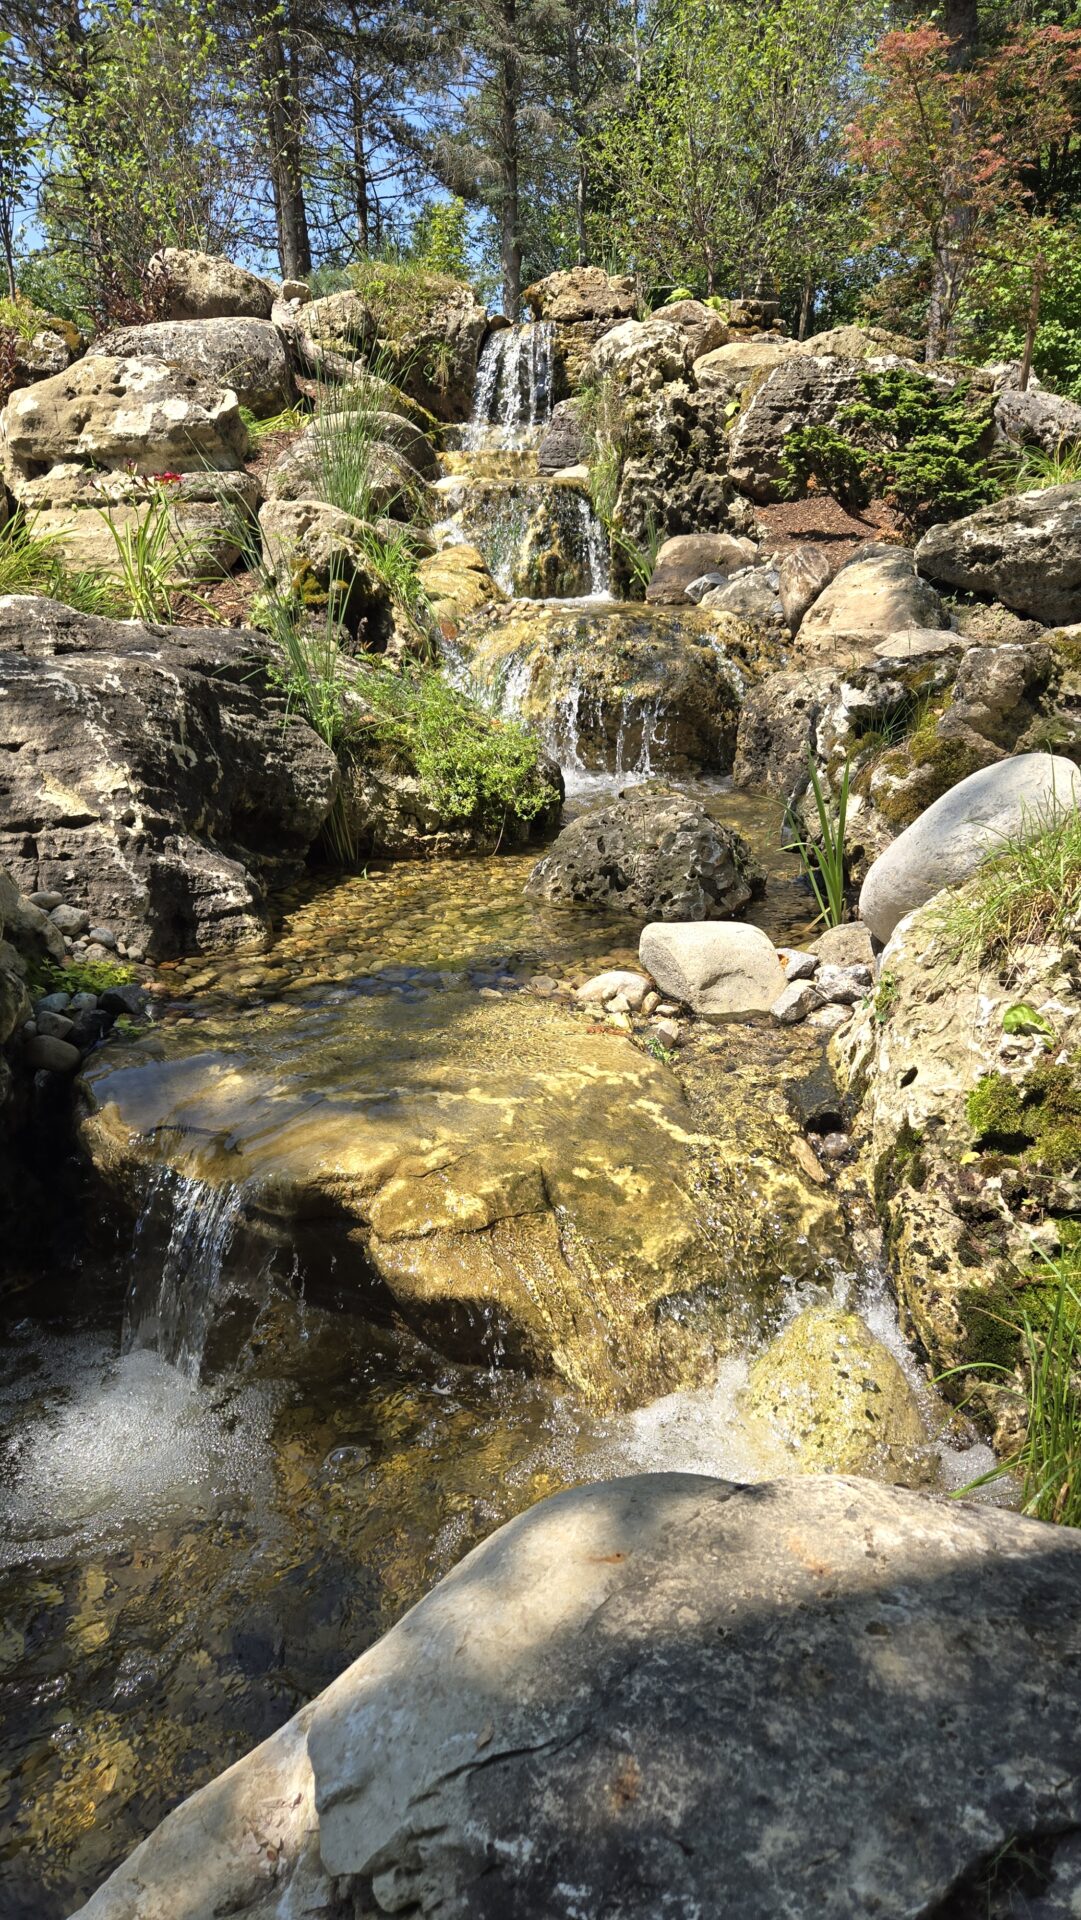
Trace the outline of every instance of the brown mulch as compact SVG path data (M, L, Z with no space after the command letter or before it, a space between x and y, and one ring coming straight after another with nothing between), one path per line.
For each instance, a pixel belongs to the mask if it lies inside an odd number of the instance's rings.
M219 624L233 628L251 625L250 614L251 601L261 588L256 574L243 570L217 580L205 582L192 595L178 594L173 605L172 618L175 625L205 628Z
M905 543L899 518L883 501L873 501L860 512L845 509L828 494L811 494L807 498L756 508L757 529L764 546L782 554L798 546L813 543L828 544L830 551L846 560L861 543L871 540Z

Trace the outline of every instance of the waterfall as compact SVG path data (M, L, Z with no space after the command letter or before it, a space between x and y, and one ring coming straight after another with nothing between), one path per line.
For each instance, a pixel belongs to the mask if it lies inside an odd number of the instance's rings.
M490 333L481 353L475 382L473 415L461 438L465 450L501 447L511 449L525 445L551 417L554 379L554 328L550 322L526 322Z
M125 1351L150 1346L188 1378L199 1379L208 1337L222 1303L224 1265L242 1212L243 1190L230 1184L216 1185L163 1168L153 1177L135 1232L135 1278L127 1305L123 1343ZM168 1238L156 1283L141 1278L141 1268L153 1271L159 1262L147 1258L140 1245L151 1233L164 1211L169 1221Z
M578 494L577 500L583 547L589 570L589 598L606 599L610 597L611 589L608 542L605 531L590 502L584 495Z

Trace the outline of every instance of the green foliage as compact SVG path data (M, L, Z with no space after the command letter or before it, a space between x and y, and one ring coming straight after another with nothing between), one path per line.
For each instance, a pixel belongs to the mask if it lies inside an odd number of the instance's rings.
M969 957L975 964L1007 960L1020 945L1075 941L1081 920L1081 810L1049 804L1032 812L1018 835L1008 838L982 864L973 880L952 895L938 912L938 931L945 950L958 958Z
M827 927L839 926L845 918L845 836L852 763L846 759L835 806L823 785L812 754L808 754L808 770L817 816L819 836L816 840L805 834L793 809L788 810L786 826L819 909L819 921Z
M606 530L611 531L626 454L626 441L629 424L629 411L626 392L613 377L606 375L582 388L578 398L578 415L584 446L584 457L589 469L589 492L595 513Z
M791 497L814 481L846 506L861 506L871 497L882 497L916 528L965 514L1002 492L1001 473L986 451L991 419L991 401L962 383L947 391L923 376L901 368L861 375L861 397L840 410L834 426L814 426L793 431L787 438L781 468L785 490Z
M1027 1002L1018 1002L1007 1008L1003 1015L1002 1026L1005 1033L1012 1036L1030 1036L1036 1034L1051 1038L1055 1035L1052 1023L1037 1009Z
M1039 378L1056 391L1081 401L1081 228L1075 211L1041 236L1045 268L1032 365ZM1030 296L1031 265L1026 258L1007 252L979 266L966 285L959 312L964 351L972 360L1019 360L1023 351L1026 319Z
M1017 491L1037 490L1065 484L1072 484L1081 479L1081 444L1061 440L1052 452L1032 446L1024 449L1019 460L1014 484Z
M16 514L0 531L0 594L35 594L58 601L80 612L116 617L128 617L130 608L120 587L105 574L96 570L76 570L68 567L61 552L57 534L35 534L33 521Z
M99 996L110 988L130 983L135 977L133 970L121 962L101 961L89 961L72 958L63 963L48 960L32 963L29 972L29 986L34 996L63 991L70 993L89 992Z
M369 260L354 263L348 270L349 281L369 308L375 320L381 337L392 342L413 342L430 331L448 302L459 290L459 280L453 275L419 260Z
M373 711L373 728L384 749L397 761L418 776L432 804L449 819L477 823L485 832L502 835L510 815L528 823L552 807L552 791L541 770L541 748L537 738L515 723L496 721L434 670L408 665L396 674L375 660L358 661L357 689Z
M633 589L640 589L643 594L653 574L659 550L665 538L664 530L658 524L655 516L651 512L646 519L644 540L638 542L620 528L611 529L612 555L621 559L626 577Z
M0 330L11 331L20 341L29 342L46 323L49 316L24 297L0 297Z
M252 438L256 443L269 436L279 433L300 431L310 420L309 410L299 405L293 405L272 416L258 418L246 407L240 407L240 414Z
M467 233L468 213L464 202L458 195L448 199L428 201L413 222L412 251L417 263L426 270L461 281L468 277Z
M873 1016L877 1025L882 1026L886 1024L896 1003L899 991L896 976L885 970L877 982L872 1002Z

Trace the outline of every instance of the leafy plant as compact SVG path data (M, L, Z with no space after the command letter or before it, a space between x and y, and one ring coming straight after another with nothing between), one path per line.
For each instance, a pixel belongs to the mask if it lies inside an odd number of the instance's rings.
M298 431L306 425L310 417L308 410L298 405L291 405L273 416L258 418L246 407L240 407L240 414L252 438L256 443L273 434Z
M149 623L170 624L181 572L190 573L211 560L206 543L184 536L177 525L172 500L163 483L149 490L145 512L137 510L134 521L118 525L108 510L95 510L111 534L116 554L117 574L131 617ZM198 598L186 582L184 588L187 598Z
M786 826L819 909L819 919L827 928L843 924L845 910L845 836L852 762L846 759L835 806L827 794L812 755L808 753L808 772L817 815L819 835L817 840L804 832L792 807L787 810Z
M899 991L896 975L884 970L877 983L872 1002L873 1015L876 1025L881 1026L886 1024L897 1001Z
M89 992L99 996L112 987L130 983L135 977L132 968L118 961L91 961L72 958L63 963L47 959L31 963L30 971L30 987L35 995L64 991L70 993Z
M968 957L979 964L1009 956L1019 945L1075 940L1081 920L1081 812L1074 806L1060 806L1052 802L1032 811L1017 836L1006 837L987 857L968 886L951 895L938 911L938 925L944 949L957 958Z
M651 579L656 563L657 555L665 537L663 530L658 525L655 517L651 512L646 519L645 538L643 542L636 541L620 529L613 529L611 535L613 549L623 558L630 581L644 589Z
M1003 1030L1007 1035L1018 1036L1038 1035L1050 1038L1054 1037L1054 1029L1047 1017L1029 1003L1021 1002L1012 1005L1005 1010L1002 1021Z
M828 425L819 425L793 430L785 439L780 472L781 491L790 499L815 488L824 490L844 506L863 506L869 498L868 470L870 465L869 456Z

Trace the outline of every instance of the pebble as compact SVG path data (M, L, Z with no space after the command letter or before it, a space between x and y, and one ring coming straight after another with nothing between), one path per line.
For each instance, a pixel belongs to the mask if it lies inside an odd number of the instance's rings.
M89 941L94 942L110 950L115 950L117 946L117 937L109 927L89 927L87 934Z
M781 1025L793 1025L801 1022L822 1005L822 998L814 982L805 978L799 978L788 982L770 1009L771 1017Z
M851 1151L851 1142L849 1136L842 1132L834 1132L816 1139L815 1144L819 1157L827 1161L837 1161L848 1157Z
M679 1003L659 1001L654 1010L656 1014L662 1018L669 1018L677 1016L680 1011Z
M39 890L31 893L27 896L30 902L42 910L48 912L64 903L62 894L46 890Z
M478 997L502 999L504 997L496 988L484 986L477 989Z
M100 943L88 941L80 944L83 957L88 961L94 962L109 961L113 960L113 951Z
M660 1042L668 1049L674 1049L684 1044L684 1036L682 1028L674 1019L663 1018L655 1021L651 1030Z
M652 990L643 998L641 1010L644 1016L651 1016L660 1007L660 996Z
M810 979L819 967L818 955L802 950L778 946L776 950L785 972L786 980L789 984Z

